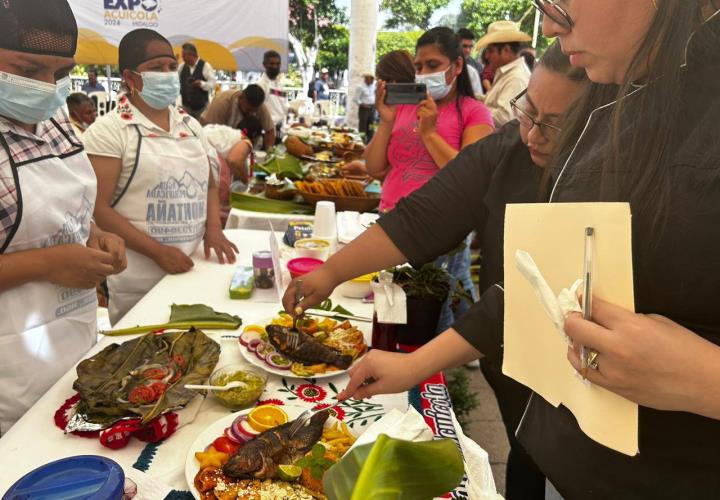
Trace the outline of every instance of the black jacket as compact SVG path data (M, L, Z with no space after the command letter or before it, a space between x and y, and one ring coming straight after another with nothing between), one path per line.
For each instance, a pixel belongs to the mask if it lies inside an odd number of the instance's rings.
M718 288L720 284L720 125L720 15L698 30L688 49L688 63L682 91L684 114L676 118L686 125L679 137L673 138L674 157L672 161L669 215L659 231L651 223L650 216L633 209L633 261L636 310L641 313L654 313L666 316L720 346L720 316L718 312ZM720 421L689 413L659 411L641 407L639 415L639 455L631 458L603 447L583 435L570 411L562 407L556 409L534 394L517 436L561 494L568 499L605 498L697 499L720 498ZM599 201L601 162L608 136L610 108L597 113L564 172L554 175L558 180L553 202ZM633 97L627 97L628 114L632 116ZM651 84L640 92L653 92ZM622 179L623 171L610 173ZM619 193L614 199L628 202Z

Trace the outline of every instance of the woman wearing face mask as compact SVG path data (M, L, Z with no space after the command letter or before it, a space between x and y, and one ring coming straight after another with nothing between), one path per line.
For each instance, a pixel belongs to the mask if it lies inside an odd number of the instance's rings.
M450 28L440 27L427 31L417 41L415 58L416 82L426 84L429 97L417 105L385 105L385 82L378 81L376 107L380 116L380 124L365 153L367 175L384 180L380 204L380 211L391 211L400 200L424 185L465 147L492 133L494 124L490 111L481 103L475 100L458 36ZM465 249L455 255L442 257L438 264L447 266L448 272L461 283L462 288L474 298L475 293L470 274L470 238L465 238ZM462 314L469 305L463 300L454 311L449 298L443 307L438 327L439 333L452 324L455 314Z
M639 454L631 458L603 447L583 434L573 416L563 407L555 408L533 395L517 437L565 498L716 498L720 496L717 445L720 441L720 324L717 312L717 284L720 273L720 145L717 132L720 110L720 5L717 0L562 0L558 2L535 1L544 12L544 34L557 37L574 65L585 68L593 84L574 108L560 140L560 154L550 176L551 202L628 201L632 210L634 291L637 314L599 300L594 301L592 322L573 315L566 321L566 332L577 346L586 345L598 352L587 379L641 405L639 413ZM568 358L576 369L580 368L579 354L569 349Z
M73 69L78 27L66 0L24 0L20 2L0 2L0 351L2 358L0 365L0 436L96 343L97 300L94 288L108 276L123 270L126 264L123 241L117 236L102 232L91 222L96 192L96 179L87 157L72 131L70 121L61 108L70 92L69 72Z
M505 204L510 203L527 203L537 201L543 170L548 164L563 123L563 116L589 83L583 70L570 66L568 57L561 53L559 45L555 44L546 53L530 80L528 89L512 101L517 119L504 126L495 134L466 148L426 185L403 200L394 211L381 218L377 224L335 256L319 271L303 278L303 289L308 293L302 307L317 302L324 295L330 293L345 273L352 274L363 272L358 266L374 271L409 261L416 265L430 261L471 230L477 230L483 257L483 267L480 278L481 301L436 339L409 355L373 350L352 370L349 385L339 398L362 398L383 393L394 393L407 390L438 371L457 366L482 356L481 366L497 397L511 446L506 475L506 499L535 499L544 497L546 479L514 436L530 394L529 389L502 375L502 339L503 291L496 284L503 281L503 241ZM368 248L373 248L372 257L356 258ZM361 385L368 379L376 380L371 385Z
M97 120L84 136L85 145L98 178L98 203L95 213L98 224L123 236L128 247L128 268L123 274L108 279L110 319L114 324L167 273L175 274L189 271L194 266L190 257L203 239L206 259L214 252L221 263L234 263L237 248L223 236L220 218L219 198L215 181L210 171L209 147L199 122L174 107L180 89L176 60L170 43L161 35L153 30L139 29L126 34L119 45L119 63L125 89L115 111Z

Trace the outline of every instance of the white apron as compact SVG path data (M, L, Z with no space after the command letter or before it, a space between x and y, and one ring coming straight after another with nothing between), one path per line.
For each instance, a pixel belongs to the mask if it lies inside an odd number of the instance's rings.
M96 343L97 297L95 289L71 289L46 282L32 282L0 293L0 434L4 433ZM73 243L86 244L89 236L96 195L96 177L87 157L79 147L77 152L63 159L52 157L15 165L4 139L0 139L16 176L19 205L19 219L3 253L7 253Z
M187 137L175 137L144 134L139 127L135 126L138 137L138 152L133 171L123 191L113 203L114 209L138 229L163 244L176 247L189 256L194 252L205 234L209 170L208 158L201 141L186 124L182 124L187 130ZM108 277L110 321L114 324L120 319L167 273L151 259L135 251L126 249L128 268L120 274Z

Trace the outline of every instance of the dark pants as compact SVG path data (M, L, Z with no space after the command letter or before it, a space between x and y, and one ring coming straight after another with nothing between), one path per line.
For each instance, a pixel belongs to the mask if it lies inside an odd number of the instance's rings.
M545 496L545 476L515 437L515 432L518 427L526 408L531 391L525 386L502 374L501 367L494 364L486 359L481 359L481 367L484 375L495 393L505 426L510 447L506 469L506 486L505 499L510 500L543 500Z
M359 105L359 132L365 135L365 144L369 143L372 138L373 134L372 125L374 123L375 107L371 105Z

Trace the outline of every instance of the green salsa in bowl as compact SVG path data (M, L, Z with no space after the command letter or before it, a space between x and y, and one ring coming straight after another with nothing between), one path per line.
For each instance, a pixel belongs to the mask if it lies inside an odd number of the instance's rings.
M245 383L246 387L240 387L223 391L210 391L221 404L231 409L236 410L247 408L253 404L259 399L265 388L267 380L267 374L263 371L253 368L248 365L240 364L227 365L215 370L211 375L209 380L209 384L215 386L224 386L231 382L239 381Z

